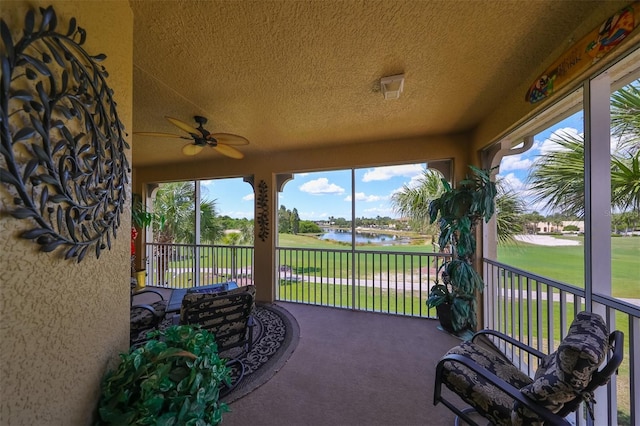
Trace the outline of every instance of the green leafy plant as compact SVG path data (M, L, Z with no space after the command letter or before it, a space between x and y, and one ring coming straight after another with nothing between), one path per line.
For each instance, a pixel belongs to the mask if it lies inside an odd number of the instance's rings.
M451 326L454 332L476 327L476 291L482 291L484 286L482 278L473 267L473 260L476 249L475 229L479 221L483 219L488 222L495 212L495 198L497 194L496 183L491 181L491 170L484 170L469 166L474 175L463 180L453 189L444 179L445 192L429 204L429 212L431 224L437 220L440 232L438 242L441 249L451 248L452 258L439 267L438 276L442 276L442 283L438 279L431 290L426 302L428 307L450 306L451 312Z
M225 360L219 357L214 336L206 330L190 326L172 326L163 331L154 331L148 334L150 340L143 346L136 348L132 347L128 353L120 355L121 361L117 369L108 372L102 380L97 425L216 425L221 422L223 413L229 410L227 405L218 401L220 388L223 384L230 385L230 369L225 364Z
M165 223L165 216L161 214L149 212L138 196L134 196L134 200L132 204L132 223L135 228L140 230L146 228L150 226L155 222L159 223L159 228L162 229Z

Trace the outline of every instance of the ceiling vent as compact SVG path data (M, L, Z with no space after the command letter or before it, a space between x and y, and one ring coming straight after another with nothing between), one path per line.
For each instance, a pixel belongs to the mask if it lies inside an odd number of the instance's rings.
M381 90L383 94L385 99L398 99L403 90L404 84L404 74L400 74L398 75L390 76L381 78L380 82Z

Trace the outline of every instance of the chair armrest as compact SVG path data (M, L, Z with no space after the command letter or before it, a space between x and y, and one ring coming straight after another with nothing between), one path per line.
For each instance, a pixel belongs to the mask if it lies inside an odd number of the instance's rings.
M147 293L151 293L156 295L159 296L161 301L165 301L163 294L160 292L156 290L150 289L144 289L137 292L131 294L131 304L133 308L133 306L134 300L136 296L142 295Z
M161 300L165 300L163 294L159 291L151 289L146 288L139 291L133 293L133 297L143 294L148 293L153 293L159 296Z
M141 309L146 310L150 312L155 316L160 318L165 314L161 315L160 316L160 312L155 309L154 308L154 307L148 304L139 304L131 306L131 310L136 309Z
M438 363L436 369L436 380L437 386L441 386L442 382L442 372L445 362L452 362L461 364L473 371L514 399L521 403L525 407L531 410L545 421L545 424L558 425L572 425L569 421L552 412L521 393L518 389L473 361L471 358L458 354L450 354L443 357ZM440 393L440 389L436 389L435 395L439 397Z
M253 315L250 315L248 319L248 324L247 322L248 330L248 335L247 352L251 351L253 347L253 329L256 325L256 323Z
M173 314L171 317L172 325L180 325L180 315L178 312L177 314Z
M471 339L472 343L477 337L484 335L488 335L496 337L525 351L541 359L547 355L542 352L515 339L503 333L494 330L488 329L484 329L475 333Z

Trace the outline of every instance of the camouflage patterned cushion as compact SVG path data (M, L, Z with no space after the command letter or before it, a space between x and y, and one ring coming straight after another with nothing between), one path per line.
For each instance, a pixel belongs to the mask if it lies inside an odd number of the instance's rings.
M165 300L160 300L144 306L151 307L155 312L155 314L148 309L140 306L132 306L130 316L130 339L131 343L137 341L140 336L148 331L152 330L157 327L157 326L164 316L167 304Z
M572 324L567 335L562 341L557 351L547 356L540 365L537 371L533 382L521 389L522 393L556 414L563 408L564 404L577 398L588 384L592 375L604 360L608 346L608 333L603 318L594 313L580 312ZM512 419L514 424L539 424L540 420L536 415L516 403Z
M450 389L475 408L482 415L497 425L509 425L513 406L513 400L510 396L491 384L472 370L458 363L449 361L444 364L442 381ZM494 374L519 389L531 383L531 378L507 361L500 355L472 342L465 342L460 345L451 349L447 354L458 354L467 357Z
M215 335L219 351L223 351L229 348L245 344L247 337L248 322L255 305L255 286L250 285L224 292L208 293L187 293L183 298L180 314L180 324L197 324L210 331Z

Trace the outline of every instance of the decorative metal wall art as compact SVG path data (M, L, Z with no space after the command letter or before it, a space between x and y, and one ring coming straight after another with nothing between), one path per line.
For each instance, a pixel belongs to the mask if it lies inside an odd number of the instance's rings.
M267 195L268 188L266 183L263 179L258 184L256 201L257 215L257 221L259 228L258 236L263 242L267 239L269 234L268 199L268 193Z
M130 147L124 139L124 127L118 116L112 90L106 84L107 72L99 63L107 57L103 54L91 56L82 47L86 39L86 31L76 25L76 19L71 17L66 34L56 33L57 18L52 6L40 10L39 26L34 11L27 12L21 39L14 43L8 25L0 19L0 35L4 46L0 55L2 74L0 81L1 112L0 180L15 204L3 207L15 218L28 220L31 228L21 233L21 237L35 241L43 252L63 251L65 259L76 258L79 263L93 246L97 258L103 249L109 248L120 224L120 216L125 205L130 168L124 150Z

